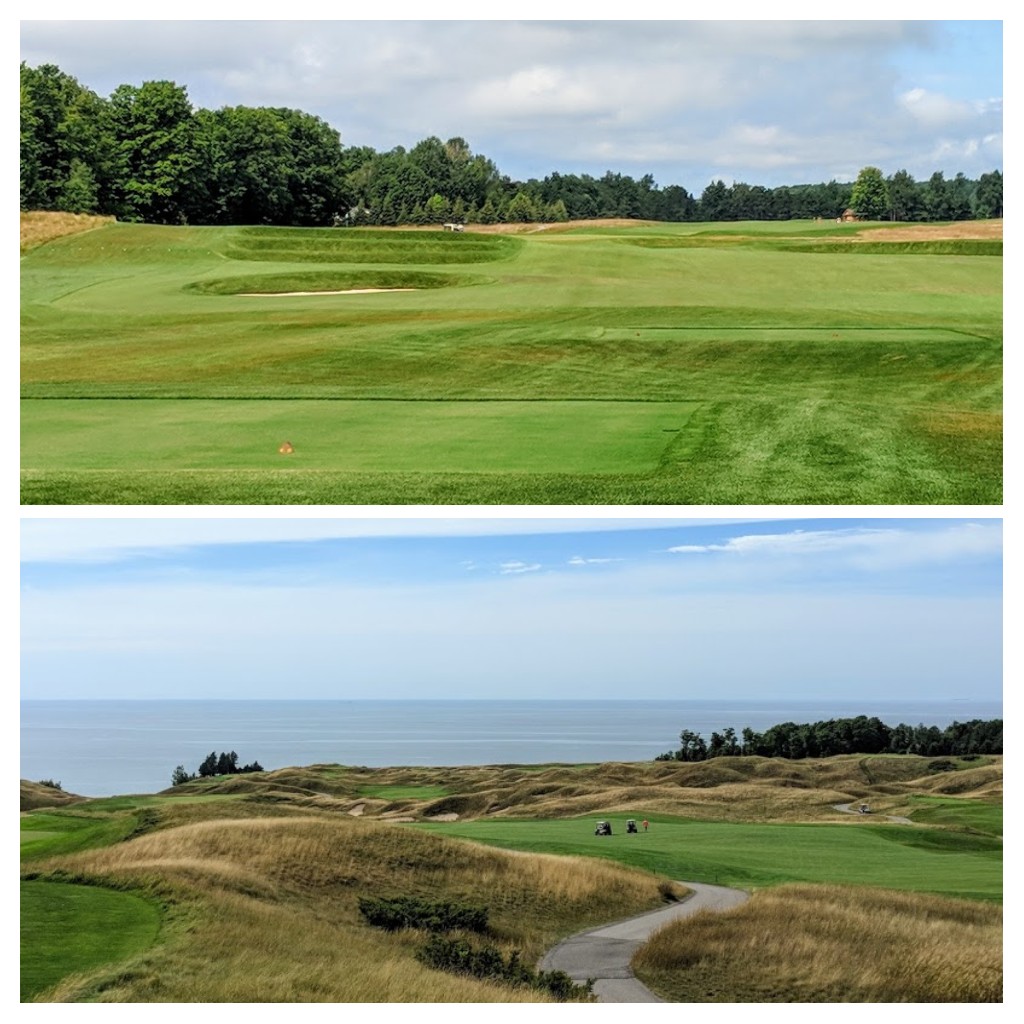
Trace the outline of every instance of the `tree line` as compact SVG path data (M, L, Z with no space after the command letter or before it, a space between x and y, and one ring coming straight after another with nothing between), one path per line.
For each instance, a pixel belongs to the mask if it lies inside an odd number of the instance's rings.
M855 183L835 182L774 187L714 181L698 197L676 183L661 188L650 174L637 178L609 171L601 177L553 172L542 179L512 180L485 156L473 153L464 139L428 137L412 147L379 152L368 146L343 146L338 132L317 116L288 108L235 106L212 110L192 107L186 88L166 80L119 86L105 99L50 63L34 68L20 65L20 208L112 215L121 220L171 224L262 224L303 226L539 222L611 217L671 221L834 219L852 206L862 218L912 221L1002 217L1002 175L998 169L973 181L961 173L948 181L940 171L919 183L903 169L885 179L876 168L865 168Z
M214 751L209 754L200 765L197 773L188 773L183 765L176 766L172 774L172 785L176 786L200 778L247 773L262 772L264 768L256 761L239 767L237 753L233 751L218 753Z
M845 754L916 754L926 756L975 756L987 754L1002 754L1003 720L975 720L954 723L941 730L936 726L898 724L890 727L876 717L859 716L804 724L788 722L775 725L760 733L748 727L743 728L739 738L733 728L712 732L708 741L692 730L684 729L680 735L680 748L657 756L654 760L693 762L724 756L746 756L751 755L797 759Z

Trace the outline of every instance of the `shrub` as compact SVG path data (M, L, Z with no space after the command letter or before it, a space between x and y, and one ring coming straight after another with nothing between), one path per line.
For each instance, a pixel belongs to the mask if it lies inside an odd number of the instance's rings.
M561 1001L591 999L593 990L593 978L582 984L577 984L563 971L537 972L522 963L519 951L512 951L507 960L497 948L488 945L475 950L466 940L435 936L417 952L417 959L428 966L437 969L517 986L529 987L546 992Z
M40 780L38 784L52 789L62 790L62 785L60 781L56 781L49 779Z
M447 901L432 901L409 897L391 898L360 898L359 909L363 916L370 924L388 931L393 931L405 928L421 928L434 933L461 930L483 933L487 931L488 909L484 907L458 904Z

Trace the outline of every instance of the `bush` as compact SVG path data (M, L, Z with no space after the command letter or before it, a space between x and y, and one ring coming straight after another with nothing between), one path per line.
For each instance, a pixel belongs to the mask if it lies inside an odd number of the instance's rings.
M370 924L388 931L393 931L405 928L420 928L436 933L458 930L464 930L479 933L486 933L488 921L488 909L484 907L458 904L447 901L432 901L409 897L391 898L360 898L359 909L363 916Z
M518 951L513 951L506 960L501 951L490 945L475 950L466 940L435 936L416 953L419 960L430 967L491 981L497 981L516 986L529 987L546 992L561 1001L591 999L593 990L593 978L582 984L577 984L563 971L537 972L523 964Z
M49 779L39 780L39 785L58 790L62 790L62 785L60 781L56 781Z

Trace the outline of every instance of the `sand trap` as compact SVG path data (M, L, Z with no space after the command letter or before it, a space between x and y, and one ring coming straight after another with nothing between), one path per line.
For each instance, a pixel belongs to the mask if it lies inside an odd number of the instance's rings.
M419 289L409 288L363 288L355 289L323 291L301 291L279 292L249 293L236 293L244 297L280 297L303 296L367 294L390 292L411 292Z
M458 820L459 816L457 813L448 813L444 814L430 816L427 820L441 822L449 822Z
M348 813L353 816L363 816L365 808L365 804L361 803L349 809Z

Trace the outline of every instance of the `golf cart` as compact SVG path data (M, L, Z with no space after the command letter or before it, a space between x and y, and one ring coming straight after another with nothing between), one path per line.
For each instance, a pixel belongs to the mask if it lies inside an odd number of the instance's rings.
M627 833L638 833L638 830L636 821L632 819L628 819L626 823L626 827Z
M611 823L607 821L598 821L594 833L597 836L608 836L612 835L612 830Z

